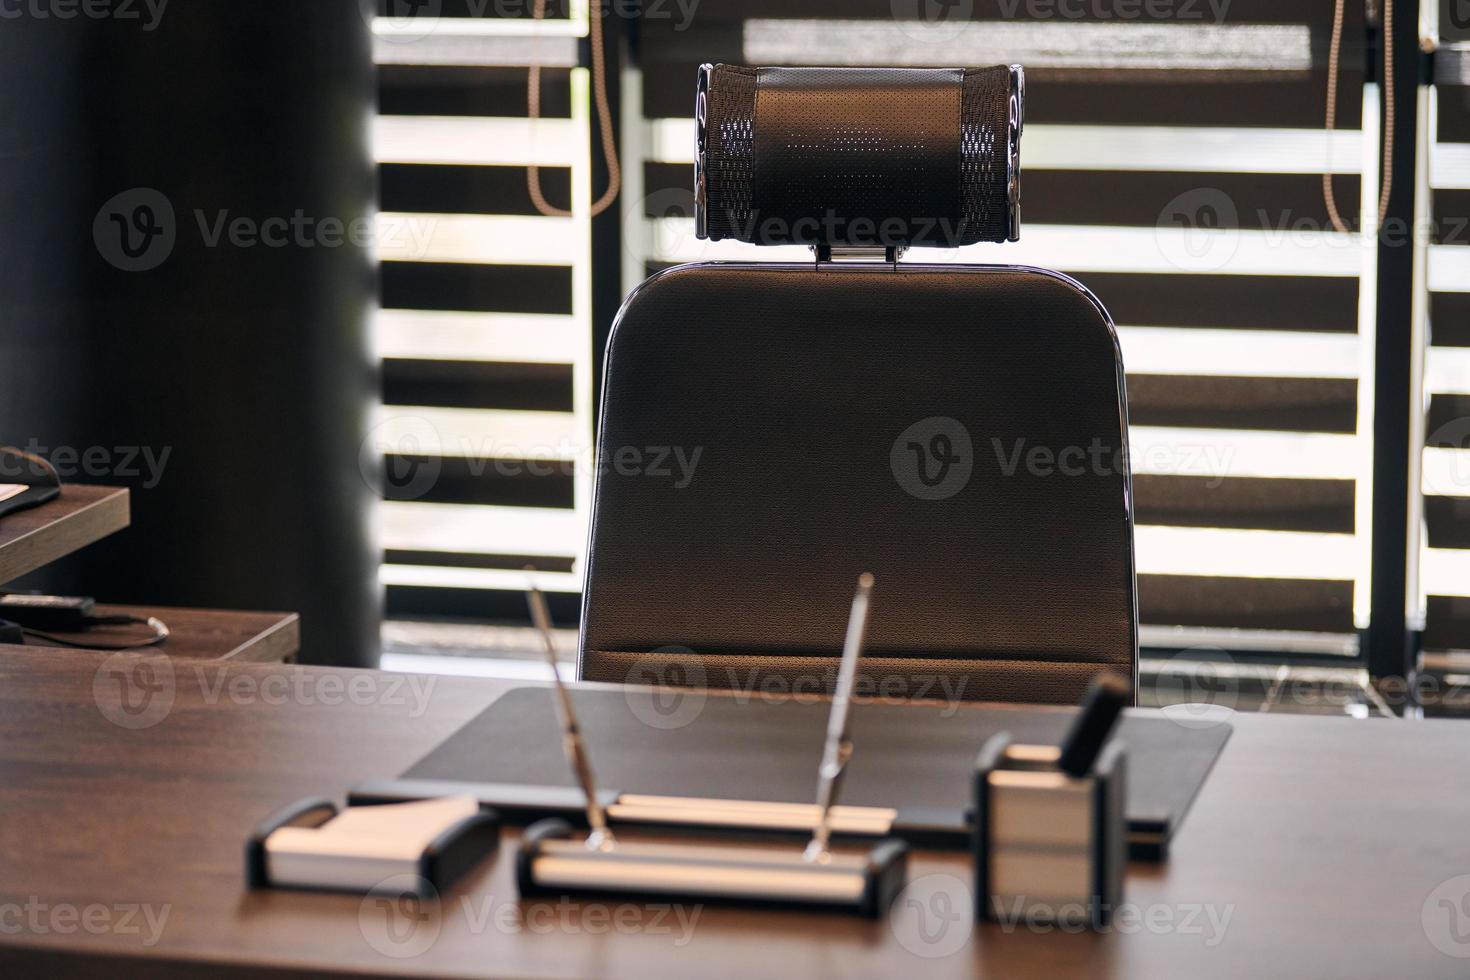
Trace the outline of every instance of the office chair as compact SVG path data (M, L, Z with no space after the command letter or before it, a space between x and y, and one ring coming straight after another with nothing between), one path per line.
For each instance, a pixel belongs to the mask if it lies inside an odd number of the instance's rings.
M864 570L877 577L859 692L888 697L1075 703L1099 671L1136 677L1137 621L1124 378L1115 330L1097 298L1065 275L1031 268L899 261L909 246L947 247L1017 238L1023 76L1019 67L951 70L720 67L703 67L698 92L697 228L702 239L811 246L814 259L800 263L712 262L675 267L650 278L626 301L608 343L579 660L583 680L674 683L766 693L818 693L832 687L854 584Z

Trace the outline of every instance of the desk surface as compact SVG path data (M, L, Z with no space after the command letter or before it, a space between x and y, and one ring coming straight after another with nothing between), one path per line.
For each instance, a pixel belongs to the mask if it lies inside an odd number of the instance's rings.
M180 608L103 605L96 608L99 616L126 614L140 618L157 617L171 629L170 638L154 651L181 660L232 660L244 662L275 663L295 659L300 643L300 622L298 614L286 613ZM95 644L132 642L149 635L146 627L127 625L95 628L66 638ZM53 646L42 640L32 638L25 646L35 649L50 649L61 655L71 648ZM0 645L0 654L14 653L22 648L15 645Z
M961 883L970 877L964 855L920 852L910 866L918 903L903 902L892 920L872 922L834 914L703 907L666 912L652 905L519 905L506 844L497 859L388 934L390 911L344 895L244 891L241 846L250 827L275 807L303 796L340 793L359 780L395 775L506 690L507 683L268 665L152 662L153 673L135 673L132 660L91 655L0 654L0 965L59 977L87 974L189 976L203 964L249 970L394 975L562 977L747 976L1214 976L1464 977L1470 969L1469 915L1451 923L1454 906L1470 909L1470 878L1436 887L1470 871L1470 724L1237 715L1233 737L1178 837L1167 867L1130 866L1125 900L1139 912L1109 935L1070 935L988 925L970 930ZM134 679L159 692L122 710L121 691Z
M0 518L0 584L7 583L127 527L130 519L129 491L121 488L64 484L59 497L41 506L17 512Z

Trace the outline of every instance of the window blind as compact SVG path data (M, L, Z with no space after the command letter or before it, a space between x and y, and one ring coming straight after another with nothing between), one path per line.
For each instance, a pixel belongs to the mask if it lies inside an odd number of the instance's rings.
M1435 85L1427 92L1428 157L1420 211L1427 211L1429 236L1426 272L1428 340L1424 371L1425 445L1422 463L1423 523L1419 592L1424 604L1424 650L1437 653L1470 651L1470 7L1448 0L1439 5L1438 27L1442 42L1434 57Z
M382 404L365 450L383 462L384 482L378 521L383 553L381 572L390 617L462 616L486 619L523 617L527 564L543 588L560 593L576 592L590 485L592 409L589 80L578 53L589 29L587 2L552 3L541 24L530 19L531 5L421 4L403 16L385 0L372 24L380 91L373 150L378 166L381 220L420 231L378 242L381 307L373 327L382 376ZM545 216L536 208L526 178L538 166L546 200L572 216ZM530 64L542 65L540 118L529 118L527 79Z
M1372 466L1373 251L1332 232L1319 185L1324 167L1335 169L1337 198L1350 218L1376 203L1377 96L1365 82L1362 7L1348 4L1335 135L1322 131L1332 4L1299 0L1241 0L1228 6L1228 21L1183 19L1204 5L1173 4L1173 21L1098 17L1028 16L1059 7L976 2L968 22L897 20L890 0L849 0L843 3L704 0L693 23L646 19L641 26L641 85L629 85L630 151L645 147L639 186L626 203L634 234L625 285L670 264L709 258L808 258L807 252L698 241L692 228L692 79L704 60L754 64L1026 64L1027 120L1022 146L1022 236L1019 243L910 255L910 260L1035 264L1073 274L1097 293L1117 321L1128 375L1135 481L1140 606L1145 645L1241 644L1318 653L1352 654L1366 615Z
M1301 0L1238 0L1221 8L1180 0L1166 19L1112 17L1094 4L1075 17L1043 4L704 0L689 16L681 6L646 7L636 26L636 56L623 73L624 288L675 262L724 257L806 258L806 253L698 242L692 232L692 91L699 63L978 64L1019 61L1029 68L1021 243L911 256L911 260L1022 263L1061 269L1091 286L1117 320L1129 379L1144 644L1178 648L1202 643L1349 655L1366 616L1372 467L1374 252L1330 231L1318 175L1331 166L1339 202L1350 219L1369 216L1377 183L1377 91L1365 82L1362 7L1348 4L1335 134L1322 131L1331 4ZM374 24L381 93L375 138L384 219L427 221L426 243L380 247L382 310L375 325L385 400L371 444L388 465L381 519L389 614L522 618L523 565L574 615L591 486L592 370L589 81L579 51L588 30L586 4L551 5L545 25L528 23L529 8L499 17L447 4L429 32L411 18L382 17ZM1457 542L1468 490L1428 500L1423 570L1432 639L1465 621L1463 575L1438 571L1470 549ZM1429 305L1435 324L1426 381L1438 418L1459 394L1452 337L1459 290L1436 288ZM525 182L527 166L540 165L547 196L575 216L551 219L536 212ZM1439 179L1455 172L1452 127L1440 124L1435 198L1466 187ZM526 66L543 64L543 119L526 118ZM911 19L936 6L969 15L955 21ZM1443 269L1448 240L1431 249L1431 267ZM1425 449L1426 490L1440 448Z

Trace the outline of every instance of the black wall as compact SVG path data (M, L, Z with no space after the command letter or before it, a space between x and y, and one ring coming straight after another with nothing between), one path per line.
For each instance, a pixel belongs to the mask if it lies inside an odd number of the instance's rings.
M368 507L376 482L373 460L359 460L376 381L365 328L374 285L368 246L335 232L370 215L374 187L368 140L373 81L368 27L356 0L171 0L158 18L139 0L121 16L57 18L68 6L0 21L0 442L44 447L79 482L123 484L133 488L134 527L26 583L116 601L298 610L303 614L304 661L343 664L376 662L379 603ZM285 237L285 244L207 239L225 213ZM128 226L137 260L122 252L119 222Z

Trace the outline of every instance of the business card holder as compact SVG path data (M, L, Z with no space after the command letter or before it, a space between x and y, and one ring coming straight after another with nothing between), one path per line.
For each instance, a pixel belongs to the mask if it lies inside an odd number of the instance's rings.
M245 844L245 877L250 889L280 888L368 893L386 889L396 893L413 892L424 895L444 890L498 848L501 820L494 810L481 807L438 830L421 845L416 843L403 854L384 855L372 847L355 849L351 840L327 842L317 851L309 849L288 855L292 860L290 871L268 845L273 834L286 829L319 829L341 813L336 804L327 798L310 798L288 805L270 815L253 830Z

